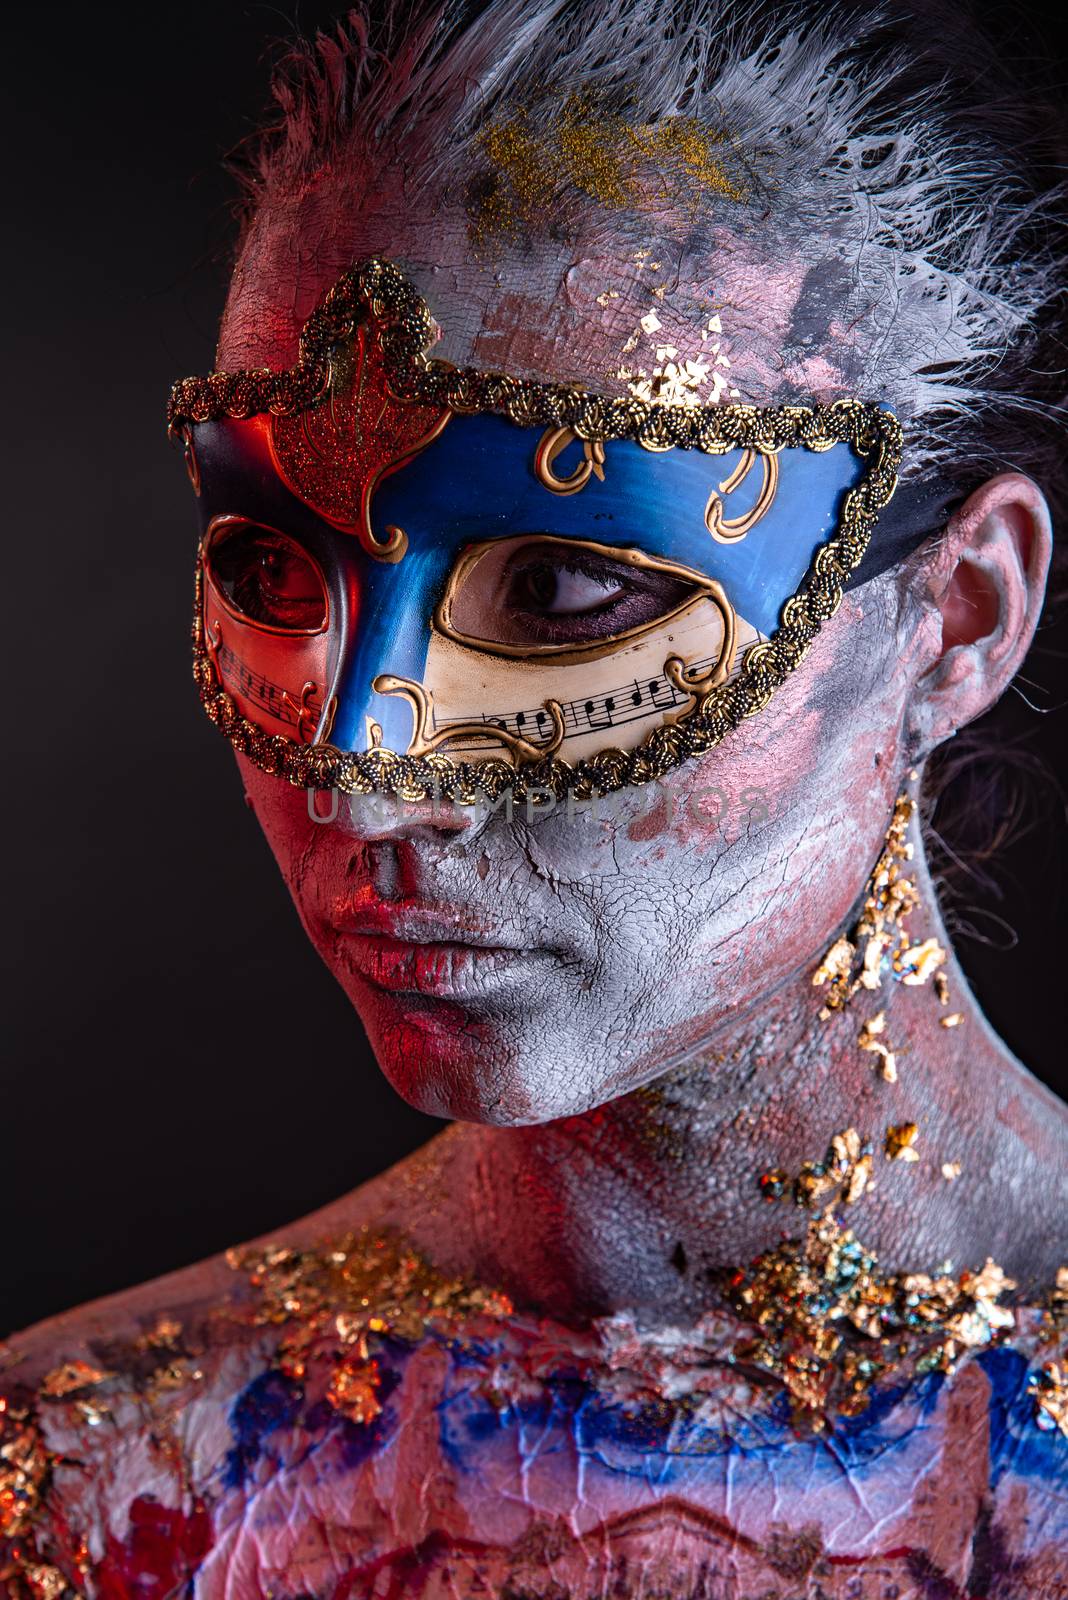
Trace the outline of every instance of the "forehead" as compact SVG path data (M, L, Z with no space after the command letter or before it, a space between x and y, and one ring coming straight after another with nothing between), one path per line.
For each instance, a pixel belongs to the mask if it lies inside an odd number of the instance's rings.
M398 261L427 300L442 334L433 352L448 361L550 382L576 383L594 392L697 403L813 401L821 403L864 392L848 333L848 285L832 248L818 269L799 261L776 261L750 239L724 228L695 230L681 240L671 229L648 227L643 236L596 234L562 243L546 238L530 249L473 250L465 215L437 215L431 228L414 229L410 218L369 211L347 227L320 207L307 204L290 213L257 217L235 270L221 331L217 363L224 371L246 366L288 367L295 360L301 327L325 292L353 262L376 253Z

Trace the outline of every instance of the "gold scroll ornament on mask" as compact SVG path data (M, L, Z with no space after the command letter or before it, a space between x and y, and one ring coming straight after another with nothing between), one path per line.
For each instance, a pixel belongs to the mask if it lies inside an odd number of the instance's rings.
M404 697L412 708L413 730L406 754L421 757L447 746L473 755L501 745L516 763L537 761L568 745L568 755L579 759L596 749L606 730L643 723L655 715L666 721L679 721L693 710L700 696L728 679L735 668L740 646L757 642L761 636L735 612L720 584L698 571L633 550L581 540L542 539L572 551L578 548L685 579L694 591L682 606L640 627L581 645L509 645L475 638L454 626L452 614L456 592L495 540L467 548L454 566L445 595L434 614L425 680L421 683L386 672L373 681L376 692ZM704 524L719 543L738 543L767 513L775 499L780 474L776 455L747 448L733 471L709 497ZM567 476L557 475L556 459L579 438L569 427L546 429L534 453L534 474L552 494L572 496L606 473L605 445L598 440L582 440L583 458ZM741 487L759 459L764 477L755 505L734 519L723 515L723 499ZM528 707L490 713L476 708L514 700L521 678L529 684ZM581 662L587 667L578 693L574 667ZM509 663L503 672L495 665L503 659Z

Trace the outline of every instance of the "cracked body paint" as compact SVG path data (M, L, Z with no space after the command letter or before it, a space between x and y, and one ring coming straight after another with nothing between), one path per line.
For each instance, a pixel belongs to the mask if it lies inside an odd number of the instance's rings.
M247 789L316 949L357 1007L383 1071L406 1098L433 1114L507 1123L570 1115L636 1088L790 975L858 895L893 803L891 762L880 769L872 759L900 739L900 686L887 667L904 626L895 595L881 580L847 601L769 707L714 751L657 785L615 797L599 809L479 819L456 807L423 818L417 808L343 806L333 827L311 821L304 796L241 763ZM491 950L444 946L433 930L472 928ZM847 857L831 847L844 829L871 842Z
M1039 1313L1020 1308L1012 1342L986 1351L949 1377L930 1373L879 1391L858 1416L835 1416L822 1434L798 1432L776 1384L759 1383L725 1358L740 1327L726 1312L708 1316L700 1333L660 1329L657 1345L626 1315L574 1327L525 1314L479 1318L414 1340L386 1337L375 1347L384 1404L374 1420L358 1424L326 1402L332 1356L328 1343L311 1354L298 1381L280 1372L276 1331L253 1330L236 1306L189 1319L168 1380L129 1367L131 1345L106 1339L111 1366L94 1369L92 1422L80 1398L38 1399L36 1417L52 1466L37 1547L84 1546L82 1594L108 1597L186 1593L198 1600L495 1596L536 1600L705 1596L734 1600L1054 1600L1063 1596L1068 1545L1068 1440L1037 1427L1027 1379L1042 1351ZM19 1369L4 1380L10 1404L19 1403Z

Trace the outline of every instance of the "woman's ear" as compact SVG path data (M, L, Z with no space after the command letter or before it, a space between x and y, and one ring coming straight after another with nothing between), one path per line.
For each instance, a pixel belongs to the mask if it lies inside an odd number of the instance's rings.
M941 615L941 648L913 689L908 712L908 729L916 758L925 754L997 702L1020 666L1033 638L1041 610L1052 549L1050 516L1044 496L1032 479L1010 472L991 479L974 492L950 520L931 575L933 605Z

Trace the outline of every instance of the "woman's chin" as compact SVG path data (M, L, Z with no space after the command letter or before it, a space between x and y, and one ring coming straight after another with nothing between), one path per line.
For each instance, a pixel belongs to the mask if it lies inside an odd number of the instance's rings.
M555 1050L553 1040L542 1033L517 1042L514 1033L485 1024L466 1025L461 1031L435 1007L407 1014L402 1023L379 1029L368 1021L368 1034L380 1067L397 1093L417 1110L436 1117L506 1127L538 1124L584 1113L620 1093L602 1073L576 1068L571 1041L561 1040Z

